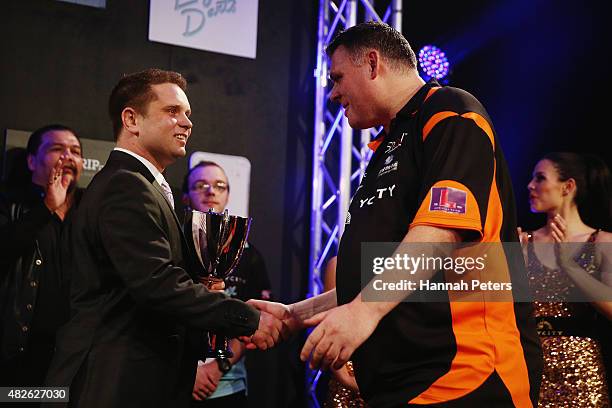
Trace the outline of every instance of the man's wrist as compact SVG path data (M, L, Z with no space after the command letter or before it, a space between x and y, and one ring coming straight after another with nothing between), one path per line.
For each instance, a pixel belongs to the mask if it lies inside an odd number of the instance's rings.
M305 320L310 318L319 313L333 308L337 306L336 290L332 288L332 290L316 296L289 305L289 309L291 312L292 317L301 323Z
M223 374L225 374L230 371L233 365L229 359L227 358L215 358L219 371Z
M296 308L296 303L291 304L287 305L287 308L288 312L286 317L285 315L285 319L302 320L302 318L298 315L298 311Z
M356 316L371 317L369 318L375 319L377 323L396 306L397 306L398 302L367 302L363 301L361 293L354 299L348 305L353 309Z
M291 334L303 329L305 324L303 322L306 317L300 314L299 310L295 307L296 303L288 305L288 316L284 319ZM307 316L310 317L312 316Z

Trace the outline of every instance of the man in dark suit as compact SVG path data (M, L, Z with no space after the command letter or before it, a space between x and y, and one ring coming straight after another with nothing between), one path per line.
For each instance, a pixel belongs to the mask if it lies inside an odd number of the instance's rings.
M241 302L220 293L209 292L203 285L194 282L194 258L190 254L173 207L172 193L162 174L163 170L177 158L186 155L185 146L191 133L190 108L185 92L186 82L179 73L150 69L123 77L115 87L109 99L109 110L117 143L104 168L95 176L84 195L71 227L71 320L58 332L56 353L47 380L49 386L70 386L70 407L169 407L188 406L194 381L199 348L197 331L212 330L231 336L250 336L260 328L254 337L264 344L272 344L280 329L279 322Z

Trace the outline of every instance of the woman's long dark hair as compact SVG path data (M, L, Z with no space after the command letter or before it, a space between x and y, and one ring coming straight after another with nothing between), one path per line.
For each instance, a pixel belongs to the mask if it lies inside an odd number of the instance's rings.
M612 179L608 167L598 156L590 154L580 154L568 152L555 152L546 154L543 158L552 162L557 170L560 180L565 181L573 177L576 183L576 193L575 200L580 216L585 223L592 227L610 231L612 222L612 201L609 196L612 191Z

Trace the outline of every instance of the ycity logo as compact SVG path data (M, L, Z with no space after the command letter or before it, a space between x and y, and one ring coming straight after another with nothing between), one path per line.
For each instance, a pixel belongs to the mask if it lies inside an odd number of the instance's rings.
M362 208L367 205L368 206L369 206L373 205L376 200L384 198L385 196L389 197L393 197L393 192L396 187L395 183L393 186L377 189L377 194L369 198L364 199L360 199L360 208Z
M185 30L182 35L186 37L192 36L200 32L204 27L206 22L206 18L213 18L220 14L229 13L236 13L236 6L237 0L217 0L213 6L213 0L175 0L175 10L186 16L186 21Z

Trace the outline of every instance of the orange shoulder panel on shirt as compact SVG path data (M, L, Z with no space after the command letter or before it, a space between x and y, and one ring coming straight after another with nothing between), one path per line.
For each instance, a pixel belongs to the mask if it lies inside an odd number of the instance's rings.
M423 102L427 101L427 99L442 87L432 87L428 92Z
M486 133L489 138L494 151L496 147L492 128L486 119L481 115L474 112L468 112L460 116L468 119L471 119Z
M424 141L432 130L437 124L450 117L459 116L463 118L470 119L474 121L478 127L482 129L488 137L494 151L496 147L492 128L486 119L480 114L473 112L468 112L461 115L455 112L449 111L443 111L435 114L429 119L423 128L422 135L422 140Z
M459 115L455 112L449 111L442 111L444 112L439 112L433 115L427 122L423 128L422 135L423 142L427 137L432 129L439 123L443 120L450 117L457 116Z

